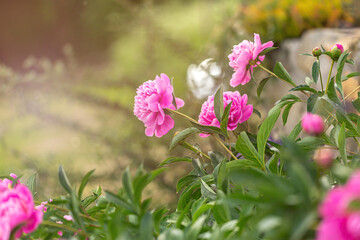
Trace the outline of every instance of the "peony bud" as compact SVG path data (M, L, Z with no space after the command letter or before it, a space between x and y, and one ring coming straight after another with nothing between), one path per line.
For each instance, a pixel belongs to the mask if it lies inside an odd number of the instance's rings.
M333 161L335 158L335 154L333 150L328 148L318 148L315 152L313 158L317 165L324 168L329 168L333 162Z
M331 49L330 51L332 59L335 61L337 61L341 54L343 53L344 49L342 45L340 44L335 44Z
M320 135L324 130L325 125L321 116L315 114L309 113L307 113L303 116L301 124L305 132L311 135Z
M315 47L312 51L313 56L316 56L317 57L321 55L322 53L319 47Z

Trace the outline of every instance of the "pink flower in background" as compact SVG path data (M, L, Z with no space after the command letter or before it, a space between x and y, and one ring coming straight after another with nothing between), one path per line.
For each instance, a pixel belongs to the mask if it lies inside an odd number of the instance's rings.
M170 82L169 77L165 74L161 74L159 78L157 75L155 80L150 80L142 84L137 90L137 94L135 97L134 113L144 124L146 128L145 133L148 136L152 136L155 134L156 137L160 137L164 135L171 129L174 127L174 120L170 116L165 114L164 109L170 109L175 110L175 106L173 104L173 88ZM184 101L179 98L174 99L178 108L184 106Z
M249 119L253 111L253 105L246 105L248 98L245 93L242 97L238 91L233 92L229 91L223 93L224 109L232 100L232 104L230 110L227 129L231 131L236 129L238 124L243 122ZM209 96L207 100L203 103L199 117L199 123L203 125L211 126L220 127L220 123L215 115L214 108L214 96ZM201 137L205 137L209 136L209 134L200 134Z
M307 113L303 116L301 124L305 132L311 135L317 135L321 134L324 130L325 126L323 119L319 115L310 113Z
M9 220L5 221L0 221L4 224L7 224L10 230L10 231L14 229L21 224L21 227L17 231L15 235L18 239L23 233L29 233L35 230L41 222L42 220L43 213L41 209L36 209L34 205L32 194L29 189L18 181L14 187L12 185L12 181L8 179L0 180L0 220L7 219ZM16 175L12 175L13 178L16 178Z
M317 240L360 240L360 209L351 207L351 205L355 200L358 204L360 201L360 171L356 171L349 180L346 185L337 187L329 191L319 209L320 214L323 219L317 230Z
M272 40L264 44L261 43L260 37L258 34L254 34L254 42L252 42L245 40L239 44L234 46L232 52L228 57L230 62L229 61L229 65L233 68L235 72L232 76L232 79L230 80L230 84L233 88L239 85L239 84L243 85L249 82L251 78L251 74L253 73L253 68L256 67L256 64L259 64L264 60L265 56L259 56L260 52L265 49L273 46Z
M318 166L326 168L330 167L334 160L336 156L334 150L329 148L321 147L316 150L314 154L314 160Z

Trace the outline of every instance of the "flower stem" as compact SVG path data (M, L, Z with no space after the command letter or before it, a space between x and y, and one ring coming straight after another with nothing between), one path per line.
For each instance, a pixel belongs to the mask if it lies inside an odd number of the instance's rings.
M165 109L168 111L172 113L174 113L185 118L190 121L195 123L199 124L197 121L189 116L187 116L187 115L175 110L169 109Z
M224 144L215 134L211 134L219 143L235 160L238 160L236 157Z
M333 59L332 61L329 74L328 76L325 92L326 95L327 93L330 81L330 79L333 67L335 61Z
M287 83L293 87L296 87L296 84L292 84L281 78L271 71L260 64L258 65L256 66L258 66L267 72L271 75ZM309 97L310 95L303 91L301 91L302 93Z
M322 91L323 93L324 90L322 76L320 66L320 60L318 55L317 59L319 63L319 73L321 85Z
M344 101L349 97L355 92L360 89L360 86L357 87L353 90L346 96L344 97L343 101Z
M59 228L65 230L70 231L76 233L78 233L84 236L89 237L85 232L81 231L79 231L79 230L63 224L59 224L57 223L44 220L41 224L42 225L50 226Z

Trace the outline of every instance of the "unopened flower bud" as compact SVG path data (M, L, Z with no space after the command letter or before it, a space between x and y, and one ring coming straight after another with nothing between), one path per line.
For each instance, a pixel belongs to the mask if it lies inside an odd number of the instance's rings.
M338 59L343 52L344 50L343 46L340 44L335 44L331 49L330 51L332 59L335 61L338 60Z
M313 56L316 56L317 57L321 55L322 53L319 47L315 47L312 51Z
M311 135L319 135L324 131L325 125L323 120L320 115L309 113L307 113L303 116L301 124L305 132Z
M333 162L334 158L335 160L335 155L334 150L327 148L321 147L323 148L319 148L315 151L314 156L313 158L317 165L324 168L329 168Z

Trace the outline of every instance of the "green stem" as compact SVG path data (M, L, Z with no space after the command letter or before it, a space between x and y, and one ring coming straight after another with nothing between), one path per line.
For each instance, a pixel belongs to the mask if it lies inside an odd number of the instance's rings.
M329 74L328 76L325 92L326 95L327 93L330 81L330 79L333 67L335 61L333 59L332 61Z
M47 220L43 221L42 221L41 225L43 225L55 227L69 231L76 233L78 233L84 236L89 237L87 234L82 231L79 231L79 230L63 224L59 224L54 222L46 221Z
M195 123L199 124L197 121L192 118L188 116L187 115L175 110L170 109L166 109L166 111L168 111L172 113L174 113L185 118L190 121Z
M224 144L215 134L211 134L219 143L235 160L238 160L236 157Z
M322 91L323 93L324 90L322 77L320 65L320 60L318 55L317 59L319 63L319 73L321 85Z

